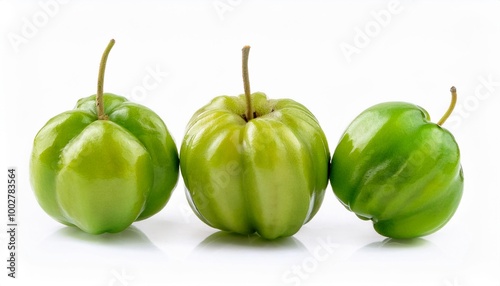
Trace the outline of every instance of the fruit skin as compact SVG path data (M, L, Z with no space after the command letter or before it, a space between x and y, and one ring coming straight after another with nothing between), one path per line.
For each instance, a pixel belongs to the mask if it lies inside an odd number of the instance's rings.
M268 100L264 93L257 92L250 95L256 117L247 122L244 118L246 109L245 96L219 96L195 113L189 122L180 153L180 167L186 187L186 192L190 205L199 218L207 224L218 229L244 234L259 233L263 238L270 239L293 235L316 214L321 204L328 181L328 171L330 155L327 140L316 118L302 105L290 99Z
M440 126L431 122L428 113L421 107L409 103L399 102L388 102L373 106L362 112L349 126L341 138L333 156L330 177L330 182L336 196L348 210L353 211L359 218L372 220L376 231L382 235L393 238L412 238L427 235L436 231L445 225L454 214L462 197L464 177L461 165L459 148L452 134Z
M98 120L95 105L95 95L80 99L74 109L60 114L50 119L38 133L34 140L30 164L30 179L33 191L41 207L52 217L63 224L76 226L88 233L120 232L137 220L145 219L160 211L166 204L177 182L179 173L177 148L164 123L158 115L144 106L130 102L126 98L105 92L103 96L105 111L109 120Z

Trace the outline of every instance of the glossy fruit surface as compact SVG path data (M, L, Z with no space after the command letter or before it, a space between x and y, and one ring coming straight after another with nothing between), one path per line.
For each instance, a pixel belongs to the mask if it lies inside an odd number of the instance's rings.
M461 165L459 148L452 134L441 126L431 122L428 113L422 108L413 104L401 102L389 102L376 105L362 112L349 126L343 135L333 155L330 180L335 194L345 207L363 219L372 220L375 230L385 236L395 238L413 238L433 233L445 225L456 211L462 196L464 179Z
M268 239L293 235L307 222L313 217L320 207L328 180L329 150L326 138L318 122L309 110L302 105L290 99L269 100L265 94L258 92L236 96L219 96L197 111L189 122L180 153L180 165L187 191L188 200L194 211L202 221L215 228L244 234L257 233ZM248 112L250 102L252 112Z
M101 101L96 101L96 95L80 99L74 109L60 114L50 119L35 137L30 165L30 177L32 188L41 207L52 217L63 224L76 226L88 233L119 232L126 228L135 221L147 218L155 214L165 206L178 179L178 167L179 161L176 146L161 118L151 110L141 105L130 102L124 97L111 94L100 94ZM96 107L96 102L102 106L102 115Z

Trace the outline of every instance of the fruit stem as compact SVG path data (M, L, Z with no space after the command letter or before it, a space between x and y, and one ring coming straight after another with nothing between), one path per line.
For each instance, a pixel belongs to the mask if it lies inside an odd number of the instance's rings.
M440 126L442 126L451 114L456 104L457 98L457 94L456 89L453 85L450 89L451 95L452 95L452 99L449 107L445 114L442 117L438 122L437 124Z
M99 120L108 120L108 115L104 114L103 93L104 76L105 72L106 64L108 56L111 50L115 43L115 39L111 39L102 56L99 68L98 80L97 87L96 102L97 116Z
M244 89L246 101L246 118L247 122L254 118L253 115L252 105L251 100L250 85L248 69L248 60L249 56L250 46L247 45L243 47L242 52L242 73L243 77Z

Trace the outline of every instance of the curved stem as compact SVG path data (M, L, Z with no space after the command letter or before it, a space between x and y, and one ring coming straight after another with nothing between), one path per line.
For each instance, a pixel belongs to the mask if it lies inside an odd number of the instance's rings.
M456 104L457 98L457 94L456 89L453 85L450 90L452 97L452 99L449 107L445 114L442 117L438 122L437 124L440 126L442 126L451 114Z
M102 56L99 69L97 88L96 101L97 116L99 120L106 120L108 116L104 113L103 96L103 91L104 77L107 59L110 52L115 43L115 39L111 39Z
M248 68L248 62L250 46L249 47L248 45L243 47L242 52L242 72L244 85L244 89L246 101L246 118L247 122L254 118L253 113L251 99L250 86Z

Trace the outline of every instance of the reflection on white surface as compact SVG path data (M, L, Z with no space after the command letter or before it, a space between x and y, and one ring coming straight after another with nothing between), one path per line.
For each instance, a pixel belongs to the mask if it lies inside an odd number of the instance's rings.
M33 280L61 282L74 280L79 285L91 285L99 282L104 285L109 285L102 282L109 281L110 285L125 285L123 284L114 284L113 280L128 279L132 281L132 276L137 274L138 265L142 265L144 260L168 263L170 258L162 251L155 246L142 231L133 226L117 234L90 235L74 227L63 227L40 241L36 247L30 250L30 255L26 257L27 262L35 267L26 269Z
M2 163L19 168L19 279L10 280L0 271L0 285L100 285L105 286L180 285L284 285L454 286L500 285L500 227L498 177L500 134L498 130L500 99L500 22L498 16L500 1L336 1L228 1L222 0L188 1L26 1L0 0L0 34L5 36L0 43L0 91L2 95L0 132L5 144ZM239 237L210 228L196 217L186 201L181 179L165 209L150 219L136 223L121 234L93 236L62 226L43 213L30 190L28 164L34 135L49 118L73 107L78 99L95 93L98 62L103 46L113 37L117 43L108 61L105 91L123 95L151 108L163 118L179 147L188 121L195 111L217 95L241 95L241 46L252 45L251 68L252 90L265 92L270 98L289 97L305 105L318 119L326 135L332 152L346 126L365 108L386 101L406 101L422 106L435 118L449 105L449 96L440 96L453 84L459 91L456 116L445 127L452 131L460 147L465 176L464 196L456 214L446 226L434 234L409 243L385 239L375 232L370 222L363 222L344 209L334 196L329 185L319 213L293 237L272 242L262 241L256 236ZM347 60L341 48L342 42L354 45L355 37L377 26L365 46ZM0 235L1 261L6 257L6 236L3 231ZM15 48L8 39L14 33L27 39ZM376 21L384 9L391 13L390 21ZM388 5L399 2L397 13L390 12ZM4 199L0 199L0 214L6 214ZM44 3L69 2L44 8ZM158 80L143 82L156 74ZM28 22L34 25L30 34Z
M293 237L283 238L271 241L263 239L256 235L242 235L219 231L211 235L206 238L196 246L186 259L186 264L198 269L205 269L211 264L210 271L203 271L199 274L206 276L202 281L219 281L213 285L220 283L226 283L234 285L241 283L261 283L265 282L269 285L278 285L282 282L279 273L275 270L293 261L297 261L307 254L307 250L299 240ZM241 279L243 274L244 279Z

